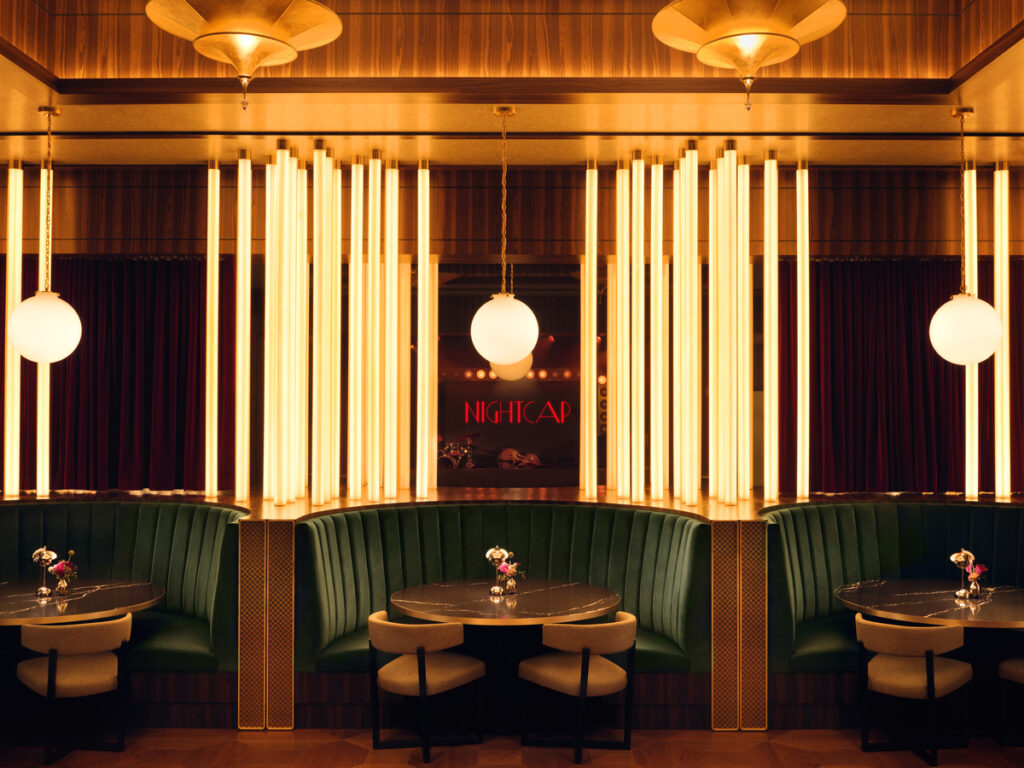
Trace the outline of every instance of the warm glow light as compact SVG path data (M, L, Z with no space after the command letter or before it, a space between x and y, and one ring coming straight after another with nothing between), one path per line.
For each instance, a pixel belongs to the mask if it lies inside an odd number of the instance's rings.
M430 435L431 443L431 458L429 462L430 482L430 489L437 489L437 471L436 450L439 437L438 428L438 381L437 372L438 368L439 312L439 264L433 261L430 265L430 281L432 288L430 295L430 358L431 362L429 374L430 389L429 398Z
M207 498L215 498L217 494L218 476L218 404L219 332L219 258L220 222L220 169L214 160L208 167L207 213L206 286L205 361L205 494Z
M528 379L534 379L536 375L535 371L531 370L527 372L526 377Z
M698 207L699 199L699 166L696 142L690 141L686 152L683 179L685 192L683 220L684 224L683 241L685 301L682 321L685 325L684 370L688 378L684 398L686 404L684 408L686 433L684 459L685 463L683 496L685 504L694 505L699 501L701 486L703 384L702 367L702 305L703 290L700 259L698 248L699 222Z
M241 501L247 500L249 495L250 470L251 348L251 231L252 209L252 166L247 149L239 152L237 187L236 261L236 333L235 356L235 499Z
M643 225L645 208L645 164L641 153L638 149L633 155L631 173L631 210L630 269L631 273L630 324L631 397L629 402L631 409L631 437L630 441L631 469L630 497L633 502L643 501L645 494L646 401L645 330L645 234Z
M417 174L417 320L416 449L416 471L415 492L417 498L426 498L429 490L429 464L436 463L434 437L430 433L430 419L429 410L436 407L436 403L430 403L430 357L433 346L430 340L430 317L431 295L436 289L430 278L430 173L428 165L425 161L420 164Z
M979 490L979 388L977 363L965 364L965 417L964 426L965 448L965 497L969 500L977 500ZM964 270L965 292L977 297L978 289L977 210L977 174L974 162L969 162L962 175L964 254ZM975 319L982 314L982 308L976 306Z
M490 379L494 380L498 378L497 375L493 369L487 372L487 377Z
M1007 162L998 162L994 175L994 307L1000 321L1002 332L995 352L994 365L994 432L995 494L997 499L1008 500L1011 494L1011 425L1009 336L1010 332L1009 190L1009 168Z
M330 295L328 275L328 266L331 220L330 211L332 171L323 140L317 140L314 149L313 172L313 275L312 378L311 429L311 470L310 477L311 503L315 506L324 504L328 498L328 469L330 449L329 440L330 420L328 398L330 373L329 366L330 354L328 350Z
M587 342L597 334L598 212L599 179L596 163L589 162L586 172L585 222L585 246L581 274L581 344L580 356L581 420L580 486L586 498L595 498L597 494L597 394L595 383L597 364L597 353L596 344ZM566 379L571 378L571 371L567 370L563 372Z
M753 486L752 474L753 422L752 400L753 392L753 296L750 252L750 166L744 162L738 166L737 181L737 276L736 291L737 313L737 382L738 386L737 409L737 477L738 499L750 499Z
M481 380L485 378L486 378L486 372L482 369L478 369L476 372L476 378Z
M719 382L719 425L720 476L718 499L727 504L734 504L738 497L739 369L739 305L742 299L737 295L739 288L738 207L737 158L735 144L729 140L726 144L718 177L719 206L718 213L719 237L719 324L718 328Z
M718 399L718 356L715 352L717 348L718 310L719 303L718 292L718 270L719 266L718 243L718 165L721 161L721 151L716 152L716 160L709 164L708 179L708 339L708 437L707 453L708 473L708 493L710 498L717 498L719 482L718 477L720 466L718 451Z
M666 361L662 352L665 340L664 314L663 223L664 166L658 159L651 165L650 196L650 355L649 361L650 381L650 412L649 416L650 442L649 460L650 464L650 497L655 501L664 497L665 461L664 442L665 416L669 411L663 384Z
M810 319L809 172L806 162L800 161L796 173L797 230L797 321L796 328L797 344L796 367L797 410L796 459L796 494L799 499L806 499L809 495L810 439Z
M368 196L368 250L366 290L368 319L366 334L368 348L367 361L367 457L366 472L368 501L380 500L382 451L381 444L381 402L382 388L381 365L381 171L381 158L379 150L373 150L369 163Z
M764 37L756 34L741 34L734 37L734 42L740 53L745 58L753 58L764 41Z
M347 494L349 499L358 499L362 495L364 455L363 451L365 430L364 413L365 351L363 301L365 290L363 254L363 208L364 166L357 157L351 168L350 189L350 226L349 295L348 407L347 476Z
M977 364L991 356L999 345L1002 334L1002 325L998 312L987 302L967 294L958 294L942 305L934 314L929 326L929 337L936 352L947 361L959 365Z
M536 317L528 306L509 293L492 294L492 298L477 310L471 322L471 340L476 350L485 360L503 365L509 365L521 360L534 349L539 335L539 328Z
M8 332L11 343L22 356L34 362L47 364L62 360L73 352L81 339L82 327L78 314L69 304L60 298L58 293L40 290L32 297L22 302L12 313Z
M764 468L763 493L766 501L775 501L779 494L779 354L778 283L778 165L774 151L770 150L764 165L764 253L763 268L764 322L763 408L764 432L763 444Z
M620 499L629 498L631 490L631 443L632 435L630 401L631 382L630 377L630 346L631 342L630 323L630 299L631 197L630 166L624 161L616 171L616 226L615 301L615 323L614 340L616 365L612 384L615 394L615 410L616 422L614 443L617 448L615 463L617 470L616 490Z
M513 381L521 379L529 372L533 362L532 352L522 360L510 365L502 365L491 362L491 371L495 376L504 380Z
M3 490L5 498L17 498L20 493L20 467L21 357L8 334L5 341L4 394L4 475ZM24 200L24 171L19 163L12 163L8 170L8 194L7 199L5 321L9 329L12 315L22 300L22 223Z
M603 374L602 374L598 376L598 383L603 386L607 384L608 380L607 376Z
M389 160L385 173L385 199L383 323L384 344L383 379L384 386L382 407L383 413L383 495L387 500L397 497L398 473L398 411L400 407L408 407L408 403L400 404L398 396L398 346L399 318L398 295L398 191L399 175L397 163Z
M548 373L546 369L541 369L537 374L538 378L542 379L546 379L548 377Z

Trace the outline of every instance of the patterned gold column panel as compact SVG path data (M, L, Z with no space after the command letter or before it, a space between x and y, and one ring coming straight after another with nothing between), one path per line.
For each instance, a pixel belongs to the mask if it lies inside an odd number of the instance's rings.
M738 541L738 523L734 521L711 521L711 686L711 730L736 730L740 727L739 716L739 644L738 640L739 618L739 583L737 571Z
M239 594L238 635L238 686L237 721L239 729L263 730L266 726L266 547L266 526L264 521L241 519L239 523L238 590Z
M760 520L738 522L738 558L737 562L739 602L739 727L743 730L767 730L767 598L766 525Z
M294 529L292 520L265 521L267 542L266 551L266 727L271 730L286 730L294 727L294 666L293 662L294 632Z

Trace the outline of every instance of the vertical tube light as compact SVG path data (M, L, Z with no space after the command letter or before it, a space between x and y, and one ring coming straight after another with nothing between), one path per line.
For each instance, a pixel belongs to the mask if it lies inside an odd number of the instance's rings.
M248 500L250 481L250 421L251 399L251 340L252 254L252 165L248 150L242 148L239 152L237 179L236 256L236 333L235 368L235 498L240 501Z
M610 258L606 268L606 441L605 464L606 462L605 485L609 499L618 487L619 470L618 463L619 442L618 429L618 360L620 343L618 327L617 288L616 276L617 264Z
M428 161L421 161L417 174L417 335L416 355L417 371L416 396L416 473L415 492L416 498L426 498L429 494L430 478L429 465L436 462L433 439L430 434L430 409L429 402L430 390L431 330L430 313L432 289L430 278L430 171Z
M412 405L411 388L412 383L411 356L412 305L411 300L411 262L402 258L398 268L398 305L399 309L398 328L397 462L397 485L399 491L410 490L411 452L411 409ZM396 229L395 235L397 251L398 234Z
M436 457L438 433L438 365L439 326L438 317L439 295L439 265L433 261L430 265L430 283L431 287L430 300L430 364L429 379L430 389L429 400L430 434L431 449L435 460L429 461L430 475L429 489L437 489L437 464Z
M665 360L664 293L663 225L664 219L664 167L659 157L655 158L651 166L650 179L650 351L649 361L650 381L649 427L650 431L650 499L655 500L663 499L665 480L664 427L668 411L665 400L664 379Z
M267 499L273 499L276 480L276 465L274 460L276 448L276 421L273 410L276 400L276 378L274 374L276 361L276 303L273 299L277 292L276 263L277 258L276 227L277 170L274 156L268 156L265 168L265 256L264 263L265 277L264 348L263 481L263 496Z
M298 326L296 339L298 359L296 382L298 389L296 400L298 407L297 433L299 438L298 451L299 455L297 485L299 498L305 497L308 488L307 479L309 475L309 414L310 354L309 291L310 271L308 237L308 181L309 175L307 166L304 162L298 169L297 178L298 195L296 208L298 227L296 239L297 257L297 296Z
M326 440L329 424L325 380L327 373L325 336L328 329L325 319L325 308L328 300L327 285L325 281L325 251L328 246L327 219L326 221L328 195L326 191L328 161L325 141L317 139L314 146L313 162L313 322L311 343L313 359L311 425L311 464L310 483L311 503L315 506L327 503L327 452Z
M581 421L581 431L584 435L583 470L583 490L585 498L597 498L597 350L596 346L597 328L597 274L598 270L597 241L597 228L599 181L596 162L590 161L586 171L586 195L585 250L583 276L583 324L581 358L581 379L583 414Z
M738 166L737 185L737 210L738 276L736 293L738 304L738 371L737 380L739 389L737 418L738 430L738 464L737 471L738 499L749 499L753 488L752 476L753 421L752 406L753 382L752 359L752 304L753 300L750 249L750 166L745 160Z
M998 500L1009 500L1011 493L1011 452L1010 421L1011 415L1010 392L1010 315L1009 218L1009 166L1004 160L996 164L994 176L994 306L1001 322L1003 331L994 356L995 376L994 418L995 448L995 495Z
M724 172L719 173L720 206L719 214L721 281L719 288L721 303L719 316L721 323L719 331L720 349L720 383L725 395L723 399L720 445L722 464L720 499L729 505L737 501L738 482L739 322L738 304L739 268L737 186L737 156L734 142L727 140L723 157Z
M327 162L331 172L330 231L329 268L327 272L330 280L330 313L329 317L331 346L330 350L329 407L331 428L328 444L330 460L329 473L329 491L331 499L341 497L342 416L342 358L343 294L344 290L342 237L344 169L339 159L332 158Z
M393 500L397 495L398 383L398 243L397 239L398 219L398 166L394 161L388 161L385 173L385 206L383 308L383 381L382 422L383 478L384 498Z
M719 420L718 407L719 396L718 391L718 320L717 315L719 306L718 293L718 271L719 267L718 246L718 165L721 159L721 150L717 150L716 159L709 164L708 179L708 333L707 337L708 355L708 443L707 450L708 472L708 494L710 498L717 498L719 490L718 429Z
M218 471L218 418L219 304L219 250L220 228L220 170L216 160L209 162L207 178L208 184L207 197L206 290L205 356L205 497L212 498L217 497Z
M349 306L348 390L347 487L348 499L358 499L362 496L364 456L364 412L365 348L364 303L365 289L363 255L363 225L364 215L363 204L364 166L360 158L356 157L351 169L350 192L350 215Z
M977 500L979 491L979 417L978 364L970 364L965 366L965 497L969 500ZM965 259L965 279L967 292L974 295L978 294L977 204L977 171L973 161L968 161L964 175Z
M646 387L645 354L645 267L644 228L646 170L641 151L637 150L633 153L631 179L632 185L631 210L631 311L630 316L631 404L631 501L643 501L645 493L645 436Z
M671 356L670 360L671 378L671 413L672 465L671 480L672 496L676 498L683 497L685 461L684 456L684 431L686 427L686 419L683 412L684 395L683 328L684 297L683 252L685 209L685 192L684 188L685 160L681 155L674 164L672 172L672 204L671 309Z
M769 150L764 163L764 220L763 299L764 319L763 323L764 375L763 391L764 435L763 441L764 473L763 493L765 501L777 501L779 494L779 365L778 276L778 166L775 150Z
M13 161L8 168L7 224L6 231L6 299L5 328L9 328L11 315L22 300L23 236L24 172L20 161ZM5 498L17 498L20 494L20 406L21 356L7 337L5 341L4 392L4 477L3 491Z
M695 505L699 502L701 486L702 403L703 395L702 352L702 318L701 305L703 292L698 244L699 230L698 218L699 190L698 176L699 172L698 154L695 141L690 141L686 150L683 177L685 194L683 198L683 237L685 308L683 316L684 332L684 372L687 377L685 393L686 433L684 454L686 463L683 499L686 504Z
M617 351L617 418L618 450L616 464L618 471L617 491L620 498L629 498L631 489L630 475L631 471L631 453L630 444L632 439L630 405L630 347L631 343L630 324L630 170L628 165L622 164L617 170L617 252L616 261Z
M37 498L49 498L50 491L50 363L37 363L37 382L36 487ZM46 199L48 186L52 200L53 178L53 168L44 160L40 170L39 240L38 283L40 291L45 287L45 260L42 256L45 252L47 232ZM52 220L50 238L52 244Z
M381 321L381 248L381 156L379 150L373 150L369 163L368 217L367 308L368 324L366 336L368 348L367 361L367 402L367 498L371 501L379 501L381 486Z
M799 161L796 173L797 225L797 412L796 490L798 499L807 499L809 494L810 402L810 277L809 238L809 173L806 161Z

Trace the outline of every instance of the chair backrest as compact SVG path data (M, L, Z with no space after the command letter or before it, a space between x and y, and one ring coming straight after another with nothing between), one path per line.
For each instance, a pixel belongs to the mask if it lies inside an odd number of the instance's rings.
M570 652L581 652L585 647L595 654L611 654L628 650L635 643L637 621L634 615L621 611L616 613L614 622L591 624L544 624L542 633L544 645L559 650Z
M459 623L406 624L390 622L385 611L378 611L369 616L368 624L370 641L374 648L392 654L415 654L420 646L427 652L440 651L463 643L463 625Z
M117 618L104 621L84 623L40 625L22 625L21 630L21 643L27 649L46 654L55 649L59 655L71 655L88 654L114 650L129 640L131 631L132 613Z
M856 616L856 631L858 641L871 651L890 655L920 657L930 651L936 655L944 654L961 647L964 641L964 631L962 626L907 626L888 624L866 620L859 612Z

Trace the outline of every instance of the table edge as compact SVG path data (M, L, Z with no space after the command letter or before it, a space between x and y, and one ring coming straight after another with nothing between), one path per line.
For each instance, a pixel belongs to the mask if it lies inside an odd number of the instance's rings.
M427 611L411 610L397 606L389 596L389 605L396 610L408 617L441 623L455 623L479 626L532 626L550 624L566 623L601 617L618 610L622 603L621 596L616 595L617 599L616 603L609 608L592 610L571 614L565 614L547 617L533 617L517 619L483 618L472 617L464 618L431 613Z
M0 626L18 626L42 624L60 624L86 622L101 619L121 616L151 607L158 604L166 598L166 591L161 588L161 594L154 598L126 606L100 611L85 613L44 617L31 617L24 619L0 618Z
M841 589L851 585L842 585L833 589L833 596L845 607L850 610L871 616L910 623L934 626L960 626L966 628L989 629L1024 629L1024 618L1017 621L997 621L981 619L973 620L954 618L927 617L910 614L905 614L879 609L871 608L855 604L844 599L836 593Z

